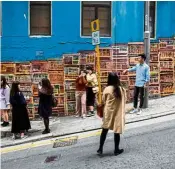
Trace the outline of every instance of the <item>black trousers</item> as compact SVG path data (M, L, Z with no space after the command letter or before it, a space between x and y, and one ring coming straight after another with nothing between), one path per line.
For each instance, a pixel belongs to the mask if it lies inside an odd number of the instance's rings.
M108 129L104 129L103 127L102 132L100 138L100 143L99 150L103 150L103 146L105 142L108 131ZM114 133L114 137L115 151L118 151L119 150L120 138L120 134L118 133Z
M88 107L89 106L94 106L95 102L95 94L93 92L92 87L87 87L87 96L86 94L87 98L86 102L88 103L86 103Z
M143 107L144 99L144 87L139 87L135 86L134 93L134 108L137 108L138 104L138 99L140 93L140 104L139 108L142 108Z

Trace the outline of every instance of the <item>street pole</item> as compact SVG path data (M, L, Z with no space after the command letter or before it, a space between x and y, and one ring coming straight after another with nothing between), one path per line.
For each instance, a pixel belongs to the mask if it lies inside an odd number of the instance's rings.
M149 24L150 12L150 3L151 2L147 1L145 3L145 22L144 27L145 25L144 40L144 52L146 56L146 62L149 66L150 64L150 28ZM146 89L145 87L144 101L143 108L148 108L149 91L149 87L147 87Z

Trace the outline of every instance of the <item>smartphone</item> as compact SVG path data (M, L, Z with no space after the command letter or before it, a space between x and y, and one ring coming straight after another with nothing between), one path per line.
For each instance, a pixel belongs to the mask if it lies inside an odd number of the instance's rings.
M41 83L40 81L38 84L38 89L41 89L42 88Z

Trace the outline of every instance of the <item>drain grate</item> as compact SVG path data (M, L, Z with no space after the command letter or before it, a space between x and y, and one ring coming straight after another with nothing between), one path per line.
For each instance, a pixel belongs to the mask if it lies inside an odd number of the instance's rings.
M61 139L59 139L55 140L54 145L53 143L53 148L62 147L74 145L76 144L78 140L78 136L72 136L74 137L69 137Z
M56 156L49 156L45 159L45 163L49 163L53 162L58 161L61 156L62 155L56 155L58 156L54 155Z

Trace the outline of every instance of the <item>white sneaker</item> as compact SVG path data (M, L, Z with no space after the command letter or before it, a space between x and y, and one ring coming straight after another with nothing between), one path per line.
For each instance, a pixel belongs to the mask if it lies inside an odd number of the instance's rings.
M137 111L137 115L141 115L142 113L142 109L139 109L138 113Z
M130 114L134 114L138 112L138 109L135 109L131 111Z
M84 113L82 117L84 119L86 119L86 115Z

